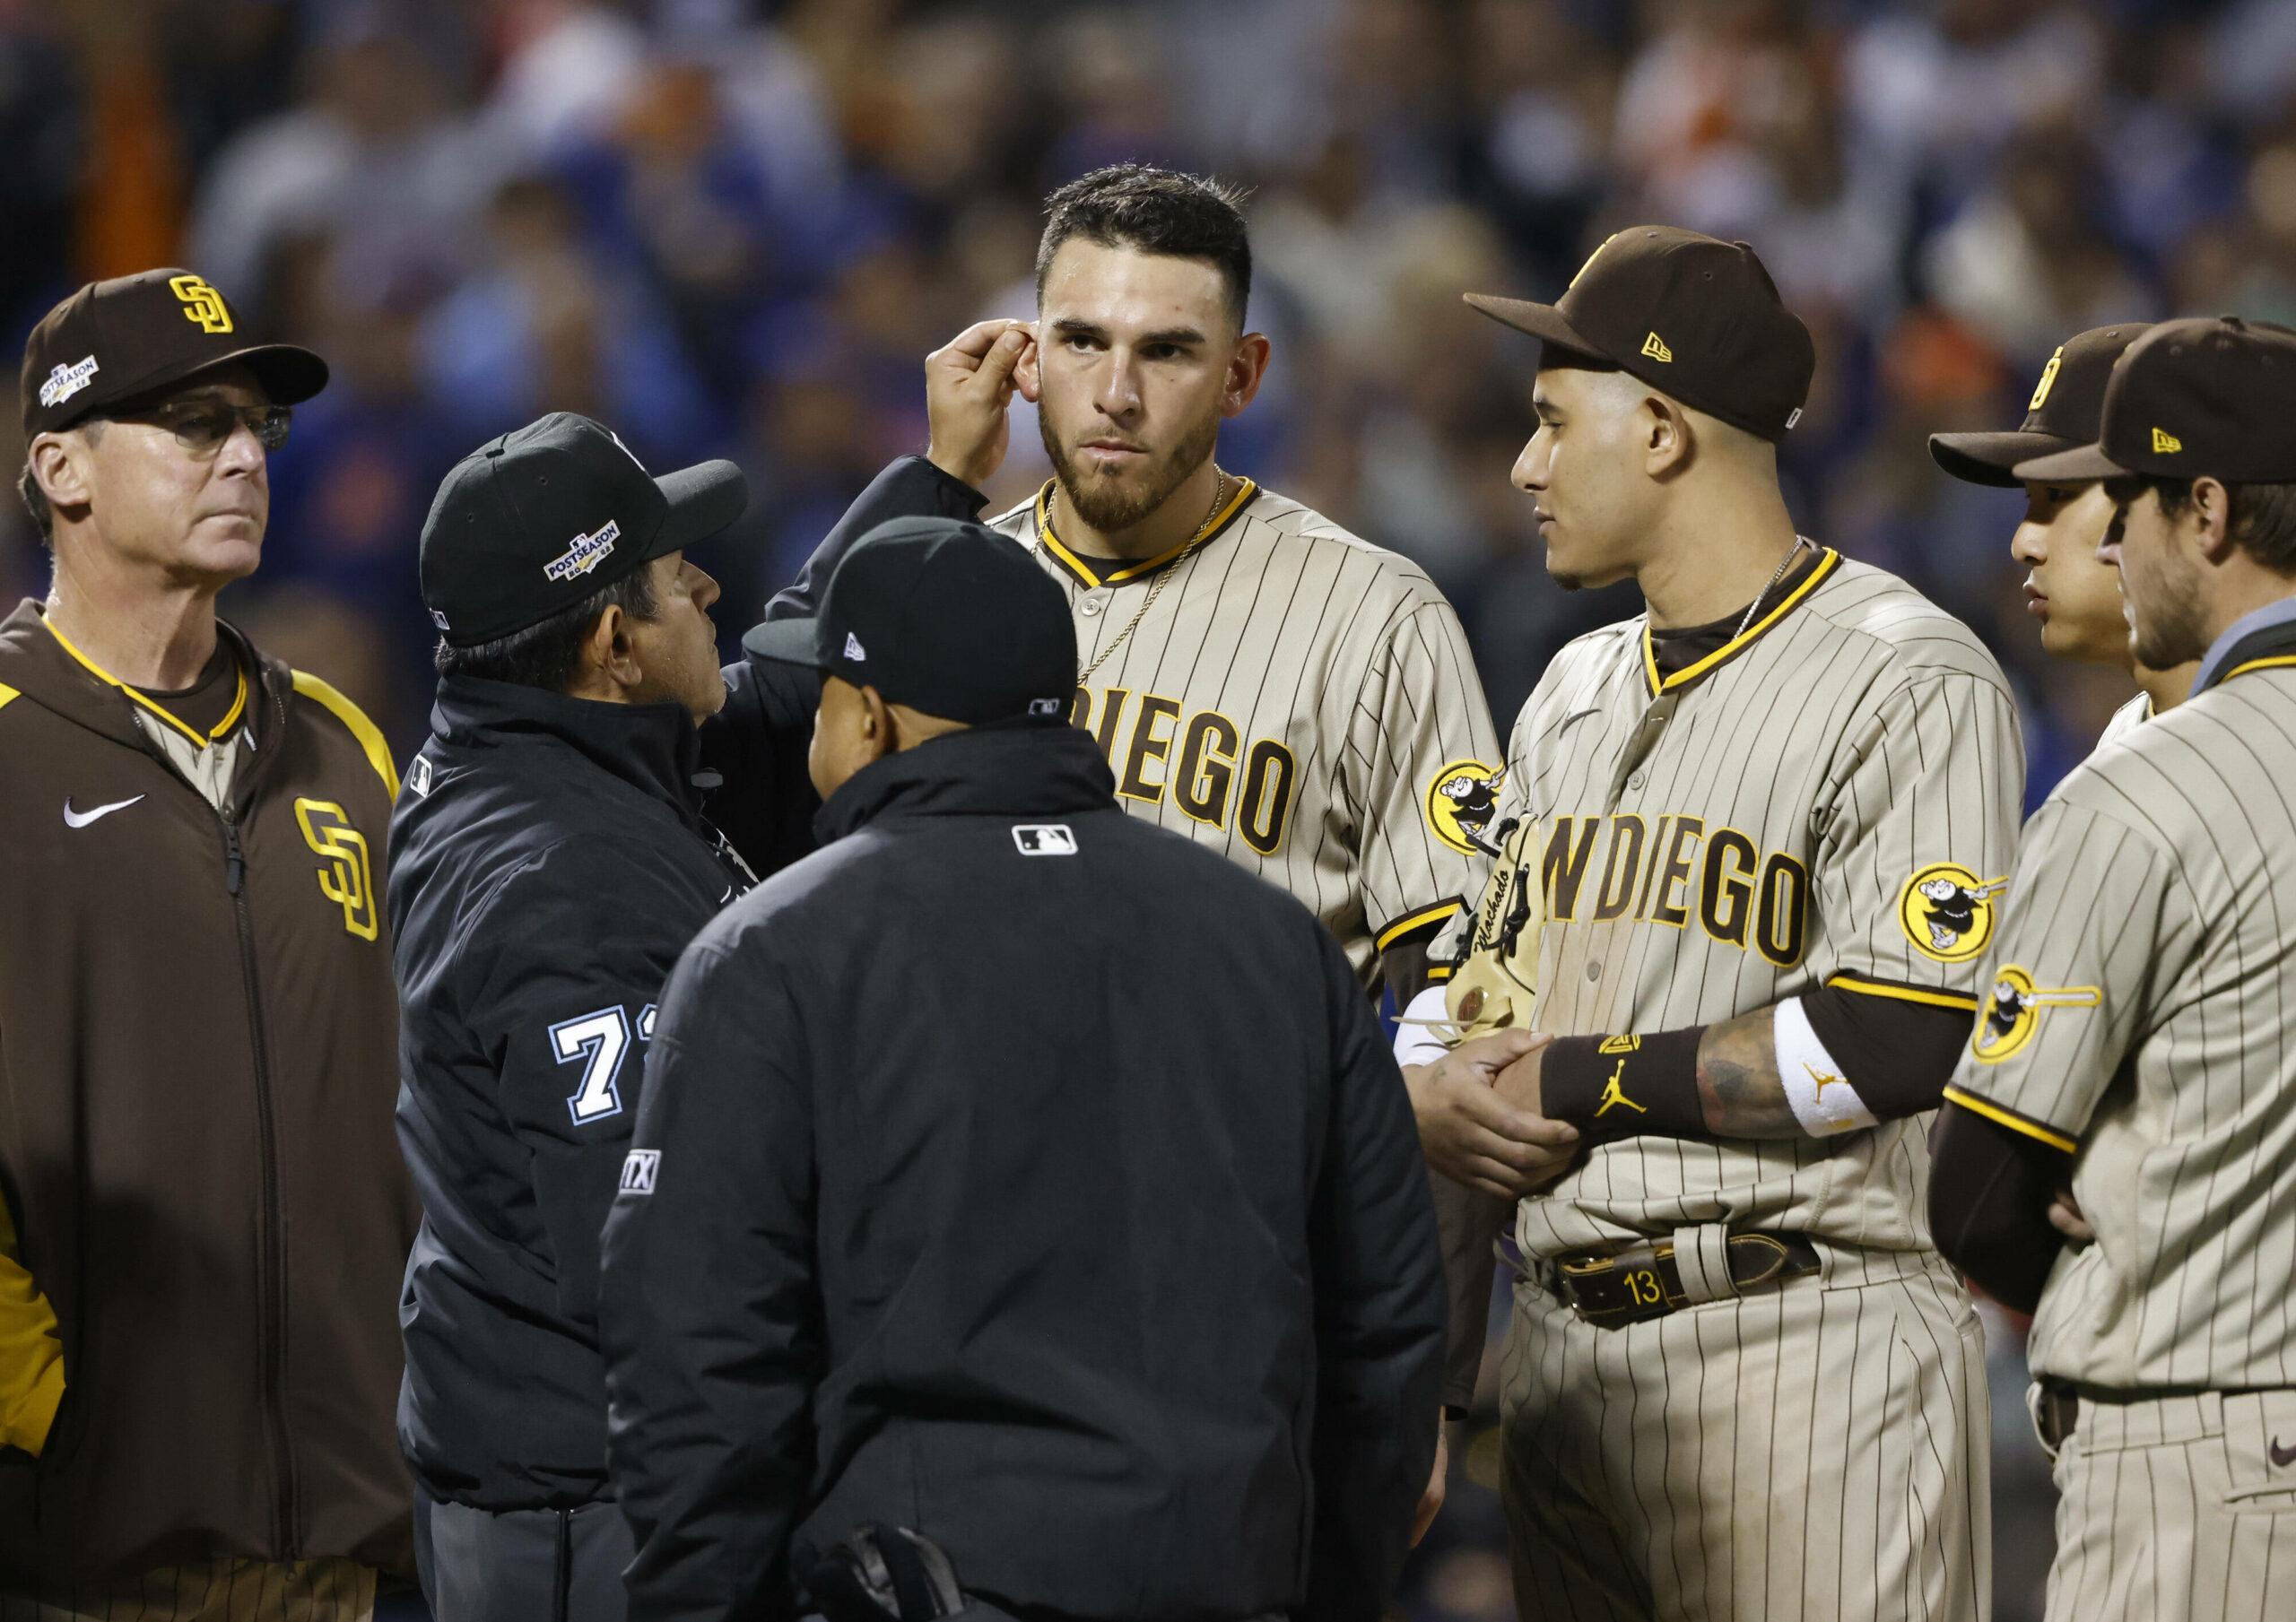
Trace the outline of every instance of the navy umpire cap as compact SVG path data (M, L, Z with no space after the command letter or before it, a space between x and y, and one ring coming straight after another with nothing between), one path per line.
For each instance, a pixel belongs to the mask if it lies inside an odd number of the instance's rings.
M813 667L932 716L974 725L1015 718L1064 724L1074 700L1077 656L1073 620L1063 592L1016 542L978 524L944 517L905 517L875 526L839 560L822 594L818 617L769 620L746 633L743 646L754 656Z
M609 428L584 416L558 412L488 442L458 462L442 481L421 534L419 561L421 593L437 627L449 644L463 648L509 636L578 606L654 559L679 551L732 525L747 506L747 479L734 463L717 459L654 478Z

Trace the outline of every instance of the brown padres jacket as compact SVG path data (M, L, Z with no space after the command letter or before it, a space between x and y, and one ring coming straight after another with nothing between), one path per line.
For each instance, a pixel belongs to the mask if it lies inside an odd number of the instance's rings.
M386 746L367 717L326 684L261 655L223 627L249 676L228 819L181 776L135 719L135 698L61 641L28 601L0 622L0 1176L24 1265L55 1307L65 1392L38 1460L0 1468L0 1588L231 1557L282 1561L335 1555L410 1574L409 1483L393 1431L402 1360L396 1303L418 1214L394 1139L397 1019L382 896L387 822L396 781Z

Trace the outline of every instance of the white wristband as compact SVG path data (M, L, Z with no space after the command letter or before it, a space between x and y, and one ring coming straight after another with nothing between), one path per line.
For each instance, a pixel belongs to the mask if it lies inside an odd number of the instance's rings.
M1818 1138L1874 1127L1880 1123L1851 1086L1811 1026L1798 998L1789 998L1776 1005L1773 1025L1774 1049L1785 1095L1796 1119L1808 1134Z
M1439 984L1427 986L1419 993L1399 1018L1393 1048L1399 1066L1425 1065L1438 1062L1450 1051L1450 1045L1436 1034L1438 1030L1449 1028L1445 986Z

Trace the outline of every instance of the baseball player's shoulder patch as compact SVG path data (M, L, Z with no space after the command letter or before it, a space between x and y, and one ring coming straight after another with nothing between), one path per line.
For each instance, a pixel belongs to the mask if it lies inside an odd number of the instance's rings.
M1996 922L1996 898L2008 882L2006 875L1987 880L1962 865L1948 862L1927 864L1909 876L1900 892L1897 915L1903 933L1918 950L1938 962L1961 963L1979 956L1992 939Z
M1463 854L1492 854L1484 838L1498 811L1497 794L1506 776L1505 768L1469 757L1444 762L1430 778L1422 801L1430 829L1448 846Z
M2030 970L2013 963L2001 967L1988 993L1970 1045L1973 1056L1982 1063L1998 1063L2014 1055L2030 1042L2044 1009L2101 1006L2103 993L2098 986L2038 986Z

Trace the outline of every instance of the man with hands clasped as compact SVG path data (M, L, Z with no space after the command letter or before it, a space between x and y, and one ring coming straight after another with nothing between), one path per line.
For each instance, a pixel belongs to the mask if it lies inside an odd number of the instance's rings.
M1604 243L1555 307L1472 296L1470 303L1544 343L1534 398L1540 423L1513 476L1535 504L1551 572L1567 587L1635 578L1649 612L1575 641L1554 660L1515 724L1491 838L1500 853L1478 908L1430 952L1457 973L1414 1002L1400 1047L1430 1162L1486 1193L1484 1235L1514 1208L1523 1263L1501 1377L1502 1486L1522 1616L1976 1617L1989 1588L1987 1428L1981 1336L1964 1289L1932 1246L1923 1215L1926 1125L1967 1034L2022 796L2022 753L2007 683L1976 637L1895 578L1796 536L1777 482L1776 445L1798 420L1813 367L1812 345L1751 248L1680 230L1635 227ZM1488 1244L1449 1244L1456 1266L1490 1252Z

